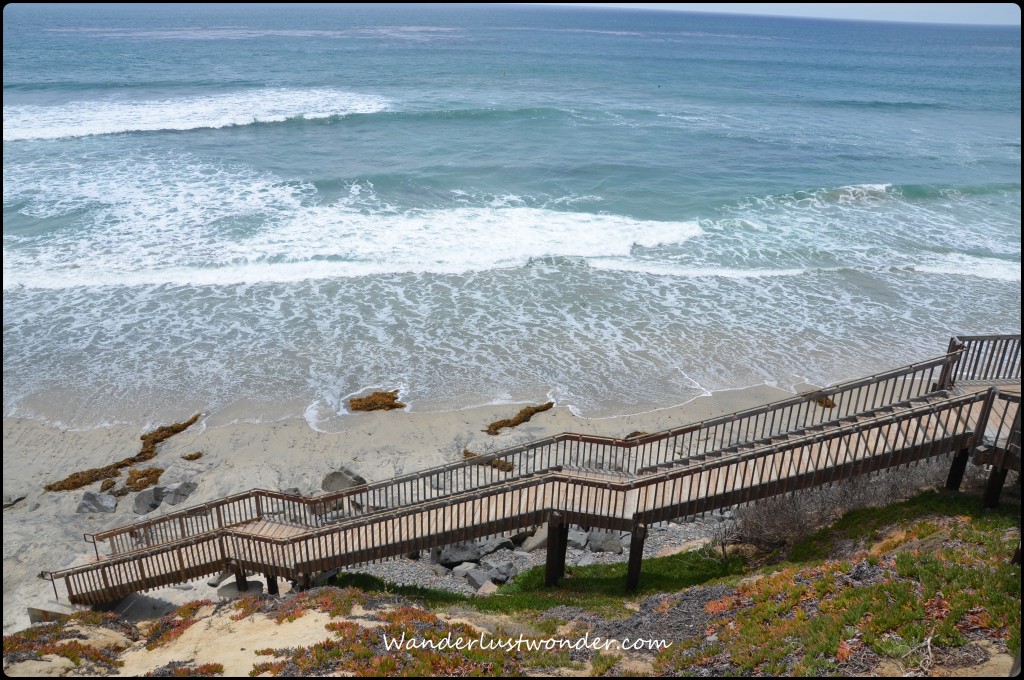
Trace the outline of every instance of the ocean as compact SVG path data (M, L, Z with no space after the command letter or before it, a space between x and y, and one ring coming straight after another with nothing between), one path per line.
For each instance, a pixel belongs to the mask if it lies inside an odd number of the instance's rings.
M941 354L955 333L1021 332L1021 29L788 19L578 7L258 5L6 6L3 25L3 397L4 416L38 419L81 430L118 423L152 425L181 420L198 411L254 421L302 417L318 431L344 428L347 397L373 389L397 389L411 411L438 412L485 404L553 401L587 418L635 413L681 403L710 392L767 383L787 390L805 382L822 385Z

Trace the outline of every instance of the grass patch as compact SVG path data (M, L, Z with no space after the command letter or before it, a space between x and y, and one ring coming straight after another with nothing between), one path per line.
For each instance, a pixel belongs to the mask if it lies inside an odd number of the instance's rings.
M489 434L493 435L497 435L502 428L511 427L515 427L530 420L535 414L549 410L554 406L554 402L548 402L538 406L531 406L521 409L512 419L504 419L492 422L484 431Z
M375 392L366 397L360 398L350 398L349 403L349 407L350 411L360 411L389 410L405 408L406 404L398 401L398 389L391 391L381 391Z
M528 616L562 605L581 608L603 616L619 618L633 613L624 606L652 593L676 591L725 577L736 576L743 573L743 559L732 555L727 561L711 560L696 551L644 560L638 591L629 595L625 591L627 564L598 565L567 567L566 576L557 588L549 588L544 585L545 567L541 565L520 573L511 581L499 587L498 593L486 598L465 596L447 591L410 586L396 586L369 575L354 573L341 573L331 583L340 587L356 587L369 592L381 592L400 595L436 609L454 605L463 605L485 612Z
M506 460L496 459L491 459L493 460L480 461L479 464L491 467L503 472L510 472L514 470L514 465L510 462ZM478 454L472 453L468 449L464 449L463 454L464 459L471 460L482 457Z
M170 437L185 430L197 421L201 414L196 414L186 421L164 426L145 434L140 437L143 443L138 454L101 468L95 468L73 473L59 482L55 482L44 486L45 491L60 491L75 490L97 481L111 479L119 476L122 469L150 460L156 456L156 445Z

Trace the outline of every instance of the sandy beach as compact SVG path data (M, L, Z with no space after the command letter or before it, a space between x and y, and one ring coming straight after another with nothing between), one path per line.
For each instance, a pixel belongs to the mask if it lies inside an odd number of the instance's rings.
M528 422L492 437L482 430L492 421L513 416L521 406L513 404L473 408L447 413L384 412L354 413L338 420L345 428L333 433L314 432L302 418L261 423L245 422L224 423L225 414L204 414L195 425L157 446L157 457L142 466L166 468L159 485L190 481L198 487L182 505L158 508L149 517L254 488L277 490L296 488L306 496L320 491L324 476L343 467L372 482L458 460L465 448L481 454L567 431L621 437L635 431L656 432L789 396L788 392L764 385L720 392L680 405L640 414L599 419L576 418L568 409L558 407L537 415ZM77 508L85 491L98 491L99 481L77 491L47 492L42 487L76 471L107 465L138 453L142 430L123 426L70 432L32 419L5 418L3 439L4 631L8 633L29 626L27 608L53 603L52 585L36 576L41 570L57 570L88 559L94 551L82 536L142 519L133 510L134 493L122 498L114 513L79 514ZM170 588L150 593L152 597L175 597ZM204 455L191 463L181 456L200 450ZM197 593L175 592L195 599Z

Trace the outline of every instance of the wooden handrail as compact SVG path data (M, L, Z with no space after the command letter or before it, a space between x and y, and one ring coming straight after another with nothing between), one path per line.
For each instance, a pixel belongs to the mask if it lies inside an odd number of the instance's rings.
M208 521L194 521L195 535L255 519L255 513L247 514L248 501L276 500L281 513L291 510L304 526L317 526L319 516L331 511L353 512L346 502L357 499L363 515L387 506L388 491L412 497L417 503L426 492L415 484L429 478L440 479L462 472L463 490L493 485L493 473L482 473L480 467L497 460L515 460L513 476L519 476L588 458L579 448L585 444L604 448L599 465L612 458L633 472L695 453L709 454L749 441L756 441L808 425L825 423L873 407L883 406L908 396L908 381L919 396L933 391L934 370L946 373L959 356L957 351L901 367L840 383L830 387L656 433L628 439L566 433L452 463L337 492L308 498L258 488L154 518L90 535L93 541L109 540L112 555L145 548L186 537L178 532L189 527L176 520L207 517ZM708 443L716 438L706 437L703 450L697 449L698 432L727 432L730 438L716 446ZM836 401L837 416L828 419L828 409L813 410L813 405L823 398ZM237 503L239 511L225 521L222 511ZM757 428L760 421L760 436L741 438L751 426ZM530 456L546 455L546 461L539 464ZM842 395L850 395L850 405L842 405ZM655 453L653 445L671 442L673 446L658 447ZM448 496L449 491L440 491L430 497ZM683 442L673 441L688 435L695 435ZM879 404L878 391L887 392ZM641 455L632 455L639 447Z
M183 574L196 578L204 568L214 574L229 558L252 568L283 575L308 569L310 564L353 564L400 555L407 543L424 544L434 535L401 537L389 535L391 543L361 548L354 556L340 554L307 556L305 560L296 559L295 547L330 537L350 536L374 526L397 525L401 520L445 509L482 506L489 498L549 486L562 492L549 496L560 501L550 506L526 508L484 523L477 529L467 526L462 539L489 535L495 526L519 526L541 520L558 510L570 523L583 516L611 528L632 526L640 516L643 521L651 521L684 507L674 493L664 492L671 484L688 477L700 477L729 466L746 466L785 452L813 446L828 448L831 441L885 428L899 427L899 423L930 418L937 426L929 437L917 440L928 432L918 426L914 440L893 444L887 436L882 440L891 451L864 452L863 460L872 460L867 469L857 472L857 458L842 461L817 458L813 470L798 473L794 479L811 486L830 481L823 476L831 466L848 476L902 464L918 459L911 457L892 458L898 450L913 448L917 457L940 455L962 445L964 437L975 437L979 422L970 422L971 406L991 397L992 389L907 408L903 411L800 433L787 442L770 443L747 452L705 460L690 467L654 473L626 481L585 479L558 467L537 474L496 484L485 490L472 490L344 521L287 538L271 538L250 534L239 528L222 528L200 536L78 567L39 574L50 580L65 579L72 594L71 578L98 572L106 579L117 573L127 574L133 564L141 568L144 561L155 560L164 565L165 574L140 575L130 583L157 584L176 581ZM181 551L216 544L222 546L218 553L197 566L183 567ZM762 474L758 499L786 491L789 476L765 481ZM582 495L603 500L604 515L584 513L584 508L570 504L571 498ZM622 506L622 511L608 515L609 508L626 503L632 491L648 491L648 496L636 495L633 507ZM292 560L261 561L256 555L284 555L292 548ZM675 504L648 507L650 498L668 498ZM955 413L955 429L949 430L942 414ZM945 448L934 449L937 442L946 442ZM232 539L230 550L221 539ZM244 547L266 545L266 550ZM163 557L175 552L177 560ZM684 502L695 504L700 499L691 499ZM451 530L435 535L447 537ZM732 489L729 493L736 494L744 490Z

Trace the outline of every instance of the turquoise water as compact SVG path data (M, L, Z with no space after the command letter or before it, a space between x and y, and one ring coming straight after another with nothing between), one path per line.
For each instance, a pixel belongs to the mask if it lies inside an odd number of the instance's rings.
M399 389L413 411L449 410L479 404L552 399L588 417L635 412L675 404L711 391L765 383L787 388L803 381L823 384L938 354L953 333L1020 332L1020 29L867 23L577 8L499 7L12 7L4 12L4 413L88 427L106 422L159 423L201 410L264 418L304 415L313 427L330 430L345 415L344 398L371 387Z

